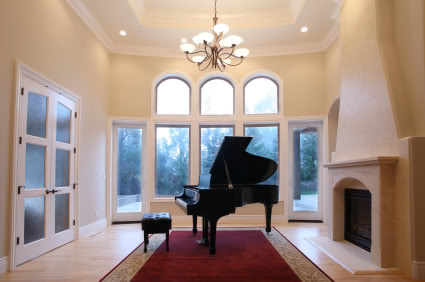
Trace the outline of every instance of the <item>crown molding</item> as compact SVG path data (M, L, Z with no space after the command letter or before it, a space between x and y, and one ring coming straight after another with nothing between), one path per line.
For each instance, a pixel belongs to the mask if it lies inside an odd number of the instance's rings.
M83 21L110 52L120 54L143 56L162 57L179 57L183 58L185 56L179 50L178 46L174 48L153 47L133 44L123 44L114 42L108 35L85 5L82 0L65 0L70 5ZM331 29L330 29L320 41L298 44L291 44L263 47L250 47L250 57L278 56L320 52L327 50L327 49L337 37L339 32L339 23L337 20ZM343 0L334 0L340 3L337 10L339 11L341 6L342 6Z

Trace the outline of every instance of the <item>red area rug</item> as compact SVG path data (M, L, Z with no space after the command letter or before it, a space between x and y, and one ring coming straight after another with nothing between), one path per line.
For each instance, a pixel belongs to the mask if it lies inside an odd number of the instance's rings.
M200 231L196 237L189 231L173 231L170 235L170 251L166 253L164 237L157 234L151 237L148 247L148 253L144 254L142 244L120 264L101 281L153 281L157 282L168 281L183 281L187 282L200 281L288 281L332 281L303 255L278 232L274 229L268 236L260 229L250 230L217 230L216 255L209 255L208 248L197 244L195 240L201 237ZM283 256L282 252L286 252Z

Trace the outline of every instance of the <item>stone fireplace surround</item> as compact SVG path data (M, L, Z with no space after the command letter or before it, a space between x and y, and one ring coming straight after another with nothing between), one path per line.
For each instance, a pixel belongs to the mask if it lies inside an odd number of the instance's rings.
M328 170L328 190L330 194L330 216L328 224L328 235L331 240L338 241L344 241L344 208L345 210L344 192L345 188L369 190L372 195L372 240L371 255L372 263L382 268L390 268L395 266L394 239L394 207L393 203L394 177L394 169L398 161L398 157L381 157L335 162L324 165Z

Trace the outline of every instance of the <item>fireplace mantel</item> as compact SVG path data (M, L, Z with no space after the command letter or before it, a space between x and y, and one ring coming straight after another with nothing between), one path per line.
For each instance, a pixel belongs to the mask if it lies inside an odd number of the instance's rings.
M324 167L328 169L328 188L331 212L331 217L328 224L329 230L329 238L335 241L340 241L344 240L344 190L347 188L362 189L366 189L370 191L372 195L372 233L371 262L380 267L385 268L394 267L395 258L394 249L394 218L393 214L394 174L394 169L397 164L399 158L394 156L378 156L374 157L361 159L342 161L325 164Z

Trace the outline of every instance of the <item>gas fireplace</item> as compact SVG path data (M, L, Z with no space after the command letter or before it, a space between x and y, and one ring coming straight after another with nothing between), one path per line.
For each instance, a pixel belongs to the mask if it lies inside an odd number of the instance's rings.
M371 194L368 190L350 189L346 188L345 191L345 219L344 224L345 226L344 239L370 252L371 248L372 230L371 200Z

